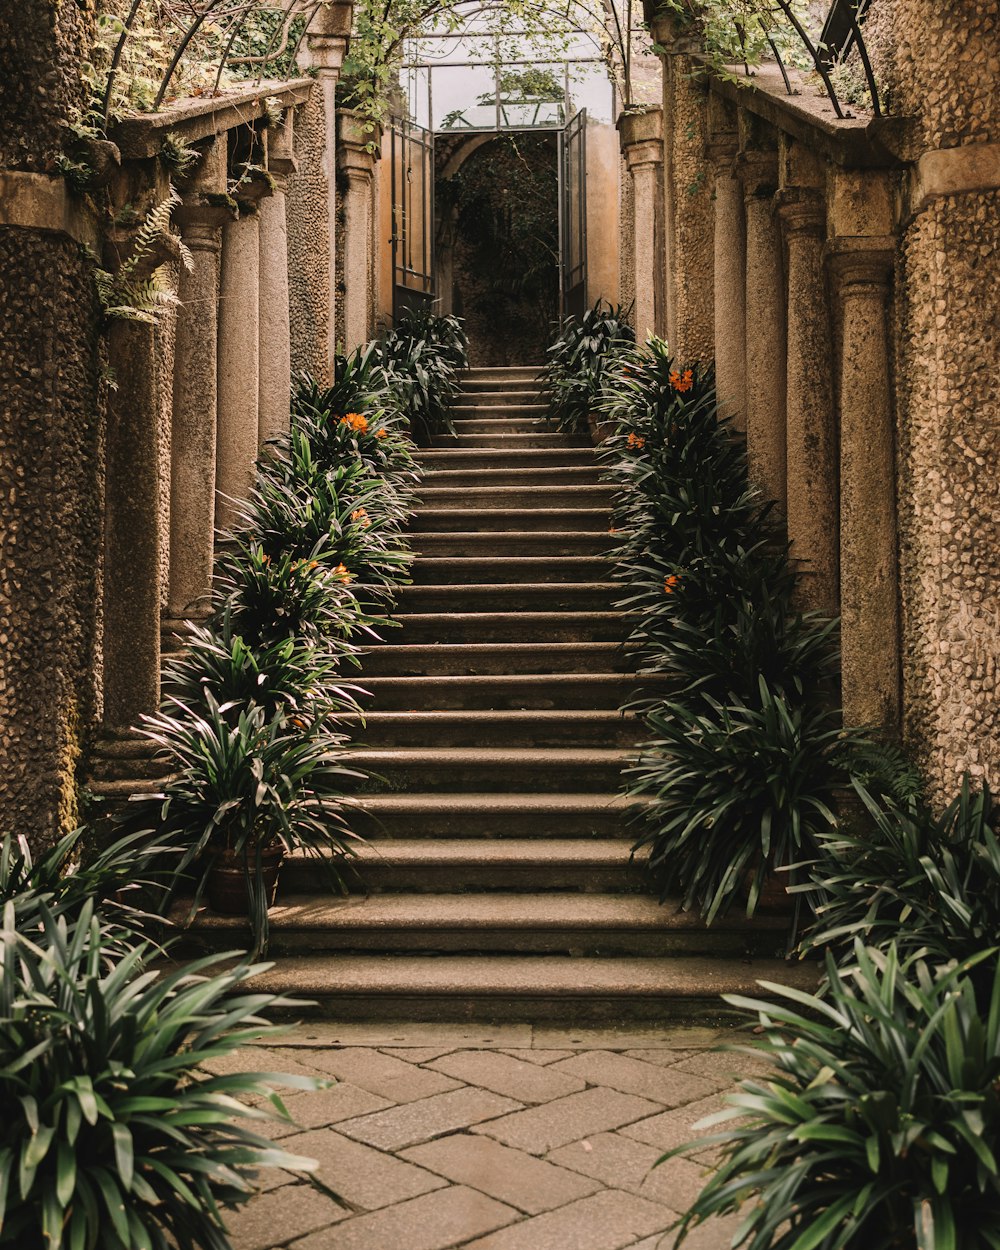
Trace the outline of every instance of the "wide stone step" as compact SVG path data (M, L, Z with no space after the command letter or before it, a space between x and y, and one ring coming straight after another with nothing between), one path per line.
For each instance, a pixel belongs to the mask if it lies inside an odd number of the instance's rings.
M472 676L369 677L367 671L359 681L372 698L363 701L379 711L406 710L414 711L479 709L484 710L560 710L571 709L616 710L631 700L637 688L637 678L614 673L503 674Z
M610 745L633 748L647 734L642 721L632 715L626 717L618 712L587 709L569 710L497 710L382 711L377 709L359 716L345 717L343 723L354 741L378 746L419 746L432 743L436 746L480 747L497 746L532 747Z
M699 956L588 958L557 956L479 955L428 956L405 954L395 956L363 955L301 956L277 964L251 982L255 991L285 994L310 1001L311 1007L294 1011L338 1020L477 1021L483 1022L558 1021L563 1024L645 1022L668 1025L723 1023L737 1015L720 1000L723 994L760 995L759 981L783 983L808 992L816 988L821 974L815 965L768 958L725 959Z
M418 497L421 504L432 509L461 507L468 510L525 509L553 510L558 508L591 509L605 508L605 516L610 514L617 489L612 484L552 486L480 486L466 487L444 486L419 486Z
M541 430L551 430L538 415L533 415L533 408L523 415L521 410L512 406L510 408L489 410L493 412L502 412L512 414L501 417L487 415L482 417L468 415L458 416L457 412L472 413L476 409L466 408L452 410L452 425L456 434L491 433L529 433Z
M499 383L475 389L470 385L463 386L460 407L472 406L477 407L481 405L505 407L512 406L517 407L529 405L545 412L548 406L540 401L538 387L522 386L512 386L507 389L501 389Z
M416 676L438 674L504 674L603 673L628 671L629 655L618 642L548 642L544 645L534 642L490 642L458 644L452 641L447 643L409 645L386 643L373 648L364 654L362 684L371 676Z
M392 631L393 644L400 643L404 645L435 643L450 645L458 643L560 643L625 641L622 613L613 611L525 611L450 613L435 611L425 613L411 612L401 613L395 618L400 628Z
M276 954L297 951L394 951L555 953L588 956L692 954L745 955L762 946L768 955L784 944L787 922L785 915L760 916L752 927L744 920L724 921L707 928L698 916L645 895L571 893L522 894L510 893L335 895L327 892L279 900L269 913L271 951ZM245 918L219 915L205 909L199 912L190 938L227 949L247 938L248 928Z
M589 839L571 838L549 841L535 838L495 840L481 838L388 840L383 838L360 846L354 860L359 878L368 892L445 894L473 890L508 891L577 891L618 893L633 892L641 887L643 856L632 859L628 842L618 839ZM288 904L296 894L313 894L317 886L316 860L298 852L286 859L281 871L281 900Z
M370 792L386 790L506 792L607 792L617 790L630 757L623 748L555 748L535 749L504 747L423 747L415 748L350 748L343 757L348 766L371 775L372 780L363 787Z
M531 388L537 393L540 384L539 380L543 367L540 363L520 366L477 366L469 368L462 377L463 386L473 390L497 388L502 389L518 389Z
M464 397L463 402L451 407L450 414L455 424L472 419L490 419L501 431L510 425L515 418L531 418L536 428L552 433L562 433L555 425L546 420L547 406L538 402L534 396L528 399L509 396L501 400L490 396Z
M520 582L535 584L574 583L602 583L610 570L610 561L598 555L581 555L562 553L559 560L553 560L550 555L515 555L437 557L421 555L414 560L410 572L416 586L440 587L448 585L493 585Z
M636 805L619 792L579 792L566 790L558 793L530 792L515 793L443 792L388 792L358 795L345 801L346 815L351 828L365 836L380 839L466 839L496 841L511 839L621 839L627 848L633 840L626 818Z
M622 588L615 583L606 581L571 582L551 581L523 582L419 584L400 587L397 597L396 611L402 624L402 615L412 613L439 613L450 618L456 614L492 614L518 612L527 614L569 611L603 613L610 610L612 603L622 596ZM624 629L620 629L615 636L624 636Z
M419 558L413 566L413 574L422 558L442 559L446 557L459 557L474 560L496 560L513 556L525 561L545 558L549 568L548 576L554 576L559 565L551 557L578 559L599 557L613 548L613 537L604 532L542 531L515 531L467 532L423 532L410 535L411 546ZM608 560L601 560L601 566L606 573L610 565Z
M588 434L572 435L559 432L535 432L531 433L463 434L444 434L432 436L431 448L468 448L477 447L501 450L508 449L565 447L572 448L586 448L594 446Z
M609 507L600 505L596 507L508 508L500 506L489 508L438 507L426 503L417 508L412 520L413 544L418 547L426 533L483 535L506 534L524 535L526 542L531 534L539 535L538 541L548 541L552 534L565 534L612 537L607 533L610 526Z
M604 480L595 464L584 465L541 467L453 467L431 470L423 475L417 492L420 497L428 487L525 487L542 486L552 490L561 490L564 486L585 485L601 485Z
M471 469L524 469L537 470L567 467L596 469L600 467L592 449L564 448L557 447L537 449L513 448L496 448L492 449L455 447L445 450L424 449L415 458L424 473L434 471L465 472Z

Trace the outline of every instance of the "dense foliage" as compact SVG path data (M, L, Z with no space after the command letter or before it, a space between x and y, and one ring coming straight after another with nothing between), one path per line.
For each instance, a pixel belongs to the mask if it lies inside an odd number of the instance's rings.
M468 363L468 344L461 321L456 316L436 314L430 307L411 311L399 318L391 331L375 345L373 355L373 380L389 398L394 410L407 424L412 437L419 445L427 445L433 437L451 429L449 410L460 389L460 375Z
M628 322L628 311L600 300L580 318L567 317L561 325L559 335L548 350L546 363L541 376L543 393L548 405L548 418L557 422L560 429L575 433L588 431L588 422L602 393L606 377L621 355L635 344L635 333Z

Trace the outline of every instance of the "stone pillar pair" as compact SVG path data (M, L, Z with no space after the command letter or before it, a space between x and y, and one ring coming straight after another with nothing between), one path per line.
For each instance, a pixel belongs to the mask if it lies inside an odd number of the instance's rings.
M665 338L667 331L664 250L663 125L662 108L648 108L643 111L622 113L617 122L622 152L632 184L631 215L627 227L633 252L635 289L633 319L638 341L643 342L652 334Z

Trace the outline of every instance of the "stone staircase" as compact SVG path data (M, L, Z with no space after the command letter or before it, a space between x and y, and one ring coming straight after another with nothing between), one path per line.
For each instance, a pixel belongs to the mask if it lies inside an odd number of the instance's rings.
M297 857L284 866L279 904L271 913L271 952L279 961L264 983L311 1000L336 1019L683 1019L719 1016L719 992L752 990L755 977L812 981L812 976L772 958L784 942L784 917L760 917L752 928L738 918L705 929L697 919L642 893L640 865L631 864L620 775L642 726L617 711L633 687L606 556L612 488L601 481L590 440L558 433L545 424L531 369L471 370L451 435L419 455L424 472L414 527L414 584L400 591L396 628L366 655L361 680L372 699L352 758L380 779L357 798L354 825L371 839L358 858L366 893L339 898L318 892L316 869ZM202 939L235 941L233 920L203 914L198 926Z

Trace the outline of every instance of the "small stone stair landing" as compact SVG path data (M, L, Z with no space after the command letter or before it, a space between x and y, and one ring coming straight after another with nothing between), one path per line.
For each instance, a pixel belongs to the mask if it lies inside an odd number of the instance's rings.
M280 900L271 917L271 951L280 959L267 984L312 1000L334 1018L482 1019L684 1019L719 1014L718 992L750 988L754 975L782 976L782 965L749 958L753 949L769 955L782 946L784 920L719 923L708 931L694 916L660 904L643 889L641 865L632 863L620 775L642 732L640 722L618 712L634 688L608 558L612 487L602 481L590 439L557 432L546 421L533 369L472 369L454 416L454 430L418 455L424 471L414 525L413 583L398 594L397 627L366 654L360 681L372 696L351 758L379 780L354 800L354 826L370 839L357 864L368 891L340 899L318 891L315 869L298 857L284 865ZM203 926L225 927L232 922L205 916Z

